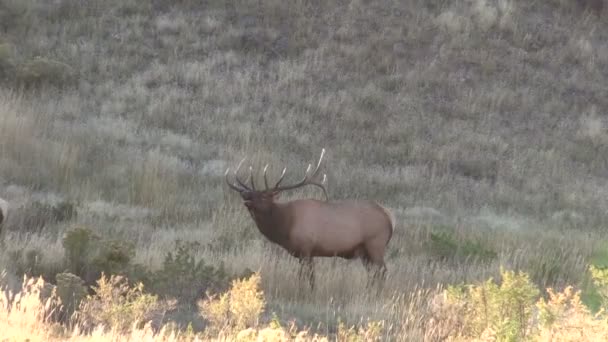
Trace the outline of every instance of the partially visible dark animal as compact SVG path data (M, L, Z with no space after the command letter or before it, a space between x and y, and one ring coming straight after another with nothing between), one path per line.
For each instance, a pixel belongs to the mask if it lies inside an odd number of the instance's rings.
M7 201L1 198L0 199L0 246L4 247L3 246L4 242L3 228L3 224L6 220L8 216L8 213L9 205Z

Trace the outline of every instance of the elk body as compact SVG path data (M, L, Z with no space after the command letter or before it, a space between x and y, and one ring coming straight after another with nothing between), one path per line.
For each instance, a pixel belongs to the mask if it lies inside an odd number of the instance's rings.
M250 167L249 179L250 185L240 180L237 174L244 160L240 162L234 173L235 182L231 182L228 177L230 169L227 169L225 175L227 184L240 194L245 205L260 232L270 241L282 247L290 254L300 260L299 278L307 269L310 287L314 288L314 257L338 257L346 259L361 259L369 273L373 271L373 278L380 276L382 281L386 275L386 266L384 260L385 251L393 233L394 221L392 214L378 203L371 201L329 201L324 184L326 175L321 182L313 181L319 170L326 149L323 149L316 168L310 177L310 163L303 179L292 185L280 185L285 175L286 169L284 169L278 181L273 187L269 187L266 173L268 165L263 169L265 189L257 189L254 182L252 168ZM300 199L287 202L279 202L278 197L281 192L307 185L315 185L322 189L326 197L325 201L313 199Z

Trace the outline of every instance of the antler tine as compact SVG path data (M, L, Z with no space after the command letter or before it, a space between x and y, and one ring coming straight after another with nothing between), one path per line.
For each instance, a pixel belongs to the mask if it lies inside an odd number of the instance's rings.
M242 182L238 176L238 173L242 165L246 159L246 157L239 162L239 163L236 170L235 169L234 175L236 180L239 184L244 189L248 191L252 191L251 190L247 185Z
M279 179L275 185L274 188L277 188L280 184L284 178L284 177L286 173L287 168L285 167L283 170L281 175Z
M304 178L300 181L292 185L281 187L278 186L278 182L275 186L274 191L282 191L297 188L308 184L317 186L323 189L326 198L328 198L327 193L325 187L321 184L326 180L326 175L324 175L324 179L322 183L312 181L313 178L316 177L320 169L325 152L325 148L323 148L320 156L314 171L311 176L310 173L312 166L312 164L308 164L305 174Z
M225 172L225 179L227 184L233 189L239 192L247 191L251 191L238 177L238 172L246 158L243 158L239 163L237 167L234 172L234 177L238 183L239 187L229 181L228 176L230 169L230 167L227 168Z
M314 172L312 176L314 178L320 169L321 164L325 153L325 148L323 148L320 155L319 160L316 167ZM310 163L309 166L310 168Z
M309 184L314 185L322 189L325 197L325 200L328 201L329 199L327 192L327 191L324 184L325 184L327 178L327 174L323 174L323 178L321 182L320 183L316 182L309 182Z
M253 170L252 166L249 166L249 172L250 170L249 177L250 181L253 191L257 191L255 186L253 174Z
M224 173L225 180L228 186L238 192L242 192L246 190L242 188L235 185L229 181L228 176L230 168L227 168L225 174Z
M266 190L266 191L270 189L269 188L267 177L267 170L269 166L269 164L266 164L263 170L264 182Z

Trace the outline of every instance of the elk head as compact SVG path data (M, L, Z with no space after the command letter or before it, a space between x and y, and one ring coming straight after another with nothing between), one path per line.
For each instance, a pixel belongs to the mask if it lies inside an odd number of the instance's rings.
M236 182L231 182L228 177L231 168L226 169L225 176L226 182L230 188L238 192L243 200L245 205L250 212L266 212L270 210L281 192L288 190L294 189L308 185L313 185L322 188L326 201L329 199L324 184L326 180L326 174L323 174L323 178L321 182L313 181L318 176L325 151L325 149L322 149L320 157L314 171L309 175L312 166L310 163L306 170L304 178L295 184L280 186L285 176L287 168L284 168L278 180L274 186L270 187L267 176L267 171L270 164L266 164L263 170L264 185L265 189L257 189L254 179L253 172L253 167L249 167L249 185L242 181L237 175L242 165L246 158L243 158L238 165L233 174Z

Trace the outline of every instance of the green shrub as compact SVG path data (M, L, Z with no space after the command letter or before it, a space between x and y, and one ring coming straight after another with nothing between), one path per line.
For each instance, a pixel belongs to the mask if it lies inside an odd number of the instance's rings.
M608 293L608 288L603 277L607 274L603 271L608 269L608 249L604 248L600 248L591 255L589 262L589 272L586 272L581 285L582 289L581 298L583 303L593 312L598 312L601 308L608 309L608 302L606 296Z
M68 64L42 57L38 57L22 64L17 67L16 79L18 83L26 87L34 87L43 85L66 86L72 83L76 77L75 71Z
M124 275L137 280L142 280L146 278L147 274L139 265L133 265L132 261L135 256L135 245L129 241L110 239L103 239L94 233L87 227L78 226L65 233L63 240L63 246L65 250L67 268L73 273L84 279L86 284L91 284L100 277L102 273L113 275Z
M430 236L429 249L431 254L437 257L441 260L466 261L475 261L475 260L483 262L491 261L497 257L497 253L483 246L480 242L468 240L460 241L456 240L450 233L442 232L437 233L431 233Z
M91 256L100 238L87 227L78 226L65 233L62 242L65 252L66 262L69 268L73 273L81 276L85 274L92 260Z
M458 242L449 234L441 232L442 233L430 233L430 250L432 254L438 257L443 260L448 259L454 258L457 253L458 249Z
M224 287L228 281L228 277L222 264L217 267L207 264L201 259L197 260L194 255L195 251L200 247L200 243L196 242L184 242L180 240L175 240L175 252L168 252L165 257L162 269L156 272L152 277L151 286L155 293L158 293L164 296L175 298L186 304L194 303L196 299L208 290L218 290Z
M596 265L590 265L589 270L591 274L591 278L595 287L597 292L601 299L601 306L604 310L608 310L608 268L604 267L594 266Z
M120 240L101 240L97 255L93 258L92 263L95 267L98 273L115 274L128 274L131 268L131 262L135 255L135 245L131 242Z

